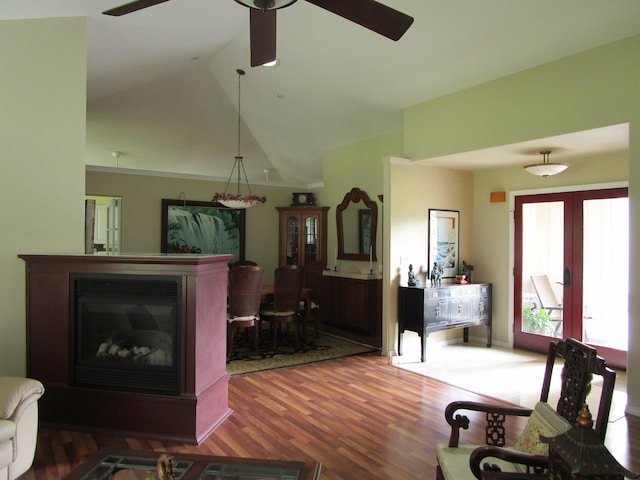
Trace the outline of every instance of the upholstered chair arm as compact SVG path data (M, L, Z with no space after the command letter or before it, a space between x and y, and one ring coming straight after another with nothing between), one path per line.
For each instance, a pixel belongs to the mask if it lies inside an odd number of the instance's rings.
M18 422L24 411L28 409L30 405L37 401L44 394L44 387L40 382L34 379L15 377L0 377L0 418Z
M448 447L457 447L459 442L460 429L468 429L470 422L468 416L456 413L461 410L473 411L486 413L487 425L486 424L487 440L487 444L500 446L504 446L504 435L501 433L496 436L495 430L502 430L504 433L504 421L507 416L531 416L532 409L523 407L502 405L465 401L456 401L449 404L445 410L445 418L447 422L451 427L451 432Z
M531 454L495 446L483 446L475 449L471 454L469 460L469 464L472 472L477 479L481 479L481 470L500 470L498 467L488 462L483 465L482 462L488 458L497 458L514 464L525 465L527 473L537 473L541 472L549 467L549 456L544 456Z

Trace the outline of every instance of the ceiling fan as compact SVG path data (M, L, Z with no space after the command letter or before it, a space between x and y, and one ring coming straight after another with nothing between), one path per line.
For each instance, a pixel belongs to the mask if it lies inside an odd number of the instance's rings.
M331 12L395 41L401 38L414 21L412 17L382 4L374 0L305 0L308 2ZM250 33L251 67L259 66L276 60L276 10L290 6L298 0L234 0L250 9ZM165 2L170 0L135 0L129 3L104 11L103 14L113 16L121 16Z

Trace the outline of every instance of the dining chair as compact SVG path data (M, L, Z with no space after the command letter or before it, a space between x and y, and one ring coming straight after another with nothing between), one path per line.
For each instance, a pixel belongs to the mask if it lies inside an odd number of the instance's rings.
M263 269L258 266L237 266L229 270L228 279L227 338L227 356L230 360L233 354L234 340L234 332L238 329L254 329L254 350L256 355L260 355L260 311L261 289L263 278Z
M302 296L302 290L304 274L304 267L295 265L288 265L276 268L274 275L274 282L273 303L262 307L260 313L262 319L270 322L270 327L273 343L273 350L277 352L279 333L283 324L293 324L297 352L301 347L301 338L304 338L303 326L299 307Z
M303 325L303 333L305 330L308 321L312 318L315 329L316 337L318 336L318 327L320 315L320 301L322 281L322 273L325 267L323 260L313 260L305 263L304 268L303 293L303 301L301 305L304 314Z

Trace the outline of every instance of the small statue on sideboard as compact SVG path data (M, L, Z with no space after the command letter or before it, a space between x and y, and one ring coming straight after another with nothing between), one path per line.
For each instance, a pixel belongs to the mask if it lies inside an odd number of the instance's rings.
M409 265L408 278L408 286L419 286L420 284L420 280L416 278L415 274L413 271L413 265L411 264Z
M474 269L474 266L469 264L464 260L462 260L461 274L465 276L466 281L471 284L471 274Z
M431 270L430 275L431 285L432 287L441 286L441 281L443 272L443 268L439 266L438 266L437 262L434 262L432 267Z

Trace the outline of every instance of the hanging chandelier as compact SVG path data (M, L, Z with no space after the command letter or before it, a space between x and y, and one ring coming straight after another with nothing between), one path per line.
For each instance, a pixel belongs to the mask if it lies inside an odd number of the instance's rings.
M240 139L241 117L240 107L241 93L241 78L245 73L242 69L237 69L238 77L238 125L237 154L230 175L223 193L216 192L211 200L220 203L225 206L235 209L246 209L258 203L266 203L266 196L253 195L245 171L243 161L244 159L240 152ZM236 171L237 186L236 193L229 192L229 187ZM241 193L241 187L242 175L248 192L247 196Z
M550 162L549 160L550 150L540 151L540 154L543 155L543 162L539 163L532 164L526 165L523 168L528 172L535 175L541 176L544 178L561 173L562 172L567 169L569 165L565 163Z

